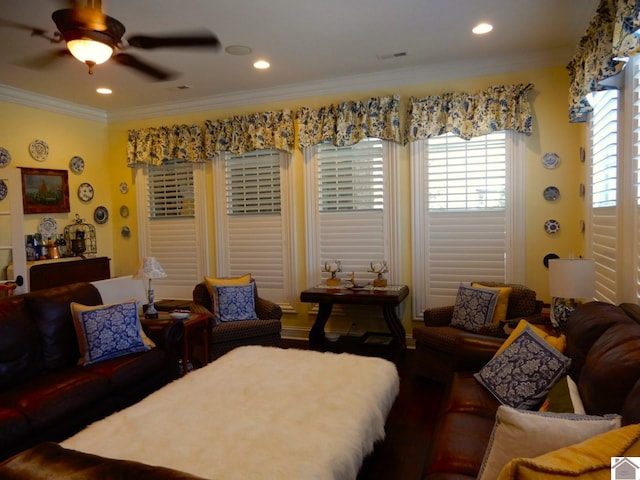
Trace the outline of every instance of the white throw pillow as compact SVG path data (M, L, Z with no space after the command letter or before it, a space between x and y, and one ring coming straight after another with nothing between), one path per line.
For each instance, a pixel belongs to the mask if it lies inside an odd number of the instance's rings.
M580 442L599 434L621 427L621 417L617 415L596 416L571 414L561 414L523 410L519 410L503 405L498 408L496 420L478 477L479 480L492 480L496 479L504 466L512 459L522 457L530 458Z

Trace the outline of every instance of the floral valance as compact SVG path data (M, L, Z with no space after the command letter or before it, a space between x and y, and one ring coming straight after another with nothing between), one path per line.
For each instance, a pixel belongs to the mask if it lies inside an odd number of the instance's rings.
M448 133L452 133L466 140L500 130L512 130L527 134L532 133L532 114L527 92L531 89L532 85L517 84L508 86L493 86L475 94L467 93L449 93L417 99L412 97L409 104L406 138L409 142L428 138Z
M571 78L569 93L569 120L575 122L587 120L585 114L591 111L591 107L585 97L590 93L608 88L601 82L620 73L624 67L624 63L616 61L613 52L613 40L616 18L616 0L602 0L586 33L582 38L575 54L567 67Z
M399 96L372 98L365 102L357 101L349 101L317 108L305 107L299 109L296 114L298 141L300 148L308 147L329 141L336 146L343 146L352 145L368 137L375 137L400 143L402 142L399 118Z
M213 121L207 120L205 124L205 149L206 157L210 159L222 152L228 152L238 155L255 150L274 148L279 150L292 151L294 146L294 124L290 110L265 112L239 116L235 116L229 119Z
M204 161L203 136L201 127L196 125L175 125L170 127L148 128L128 131L127 162L129 166L133 166L137 163L146 163L160 166L165 160L176 159L197 162Z
M615 23L613 33L613 57L628 57L637 54L640 50L640 37L634 33L640 29L640 4L635 0L617 0L616 3Z

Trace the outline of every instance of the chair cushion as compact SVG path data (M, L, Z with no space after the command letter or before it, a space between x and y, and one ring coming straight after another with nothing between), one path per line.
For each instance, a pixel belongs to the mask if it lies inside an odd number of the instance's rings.
M142 337L142 329L138 314L138 303L134 300L125 303L95 306L87 306L73 302L71 306L80 352L79 365L87 365L132 353L149 350Z
M224 277L218 278L206 276L204 277L204 281L210 296L213 301L215 295L214 288L216 286L246 285L250 284L252 278L250 273L248 273L239 277ZM211 311L215 311L215 305L211 304Z
M482 326L492 321L493 316L498 297L498 291L488 289L475 287L461 284L458 290L454 307L451 325L473 332L477 332Z
M500 350L479 372L475 374L475 378L486 388L503 404L516 408L532 408L541 403L555 383L566 373L571 361L550 345L527 324L523 330L513 339L506 348Z
M214 293L213 302L215 307L214 312L215 323L257 319L255 308L254 282L244 285L213 286Z

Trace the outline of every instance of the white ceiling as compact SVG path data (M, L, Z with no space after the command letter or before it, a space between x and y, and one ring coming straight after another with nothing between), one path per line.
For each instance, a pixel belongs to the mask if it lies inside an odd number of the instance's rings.
M11 24L16 23L56 31L50 13L69 4L63 0L1 0L0 5L0 84L48 96L110 113L128 109L243 95L271 89L294 90L305 84L320 85L406 71L427 66L463 62L469 65L484 59L519 58L521 63L540 53L551 52L564 64L568 62L596 9L599 0L176 0L102 0L103 10L123 23L129 34L165 34L205 28L215 32L224 47L216 52L168 49L154 51L133 49L127 51L147 61L182 73L177 79L166 82L155 82L112 62L97 66L93 75L88 75L86 66L71 57L58 58L46 68L36 69L29 62L62 48ZM469 30L480 20L494 24L494 31L482 37L474 36ZM230 56L223 49L230 45L247 45L254 51L248 56ZM268 71L257 71L251 65L259 57L272 63ZM113 89L113 96L100 96L94 92L101 85ZM406 52L406 56L380 60L378 56ZM184 84L192 88L179 89Z

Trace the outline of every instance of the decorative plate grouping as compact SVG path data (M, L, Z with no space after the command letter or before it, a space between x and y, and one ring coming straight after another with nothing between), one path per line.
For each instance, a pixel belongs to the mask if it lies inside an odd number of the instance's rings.
M125 205L124 205L120 207L120 216L123 218L127 218L129 215L129 210L127 206Z
M32 158L40 162L44 161L48 158L49 152L49 147L47 143L42 140L34 140L29 146L29 151Z
M0 168L4 168L4 167L8 166L11 161L11 155L7 149L3 147L0 147Z
M120 191L123 195L124 194L128 193L129 189L127 182L121 182L119 186Z

